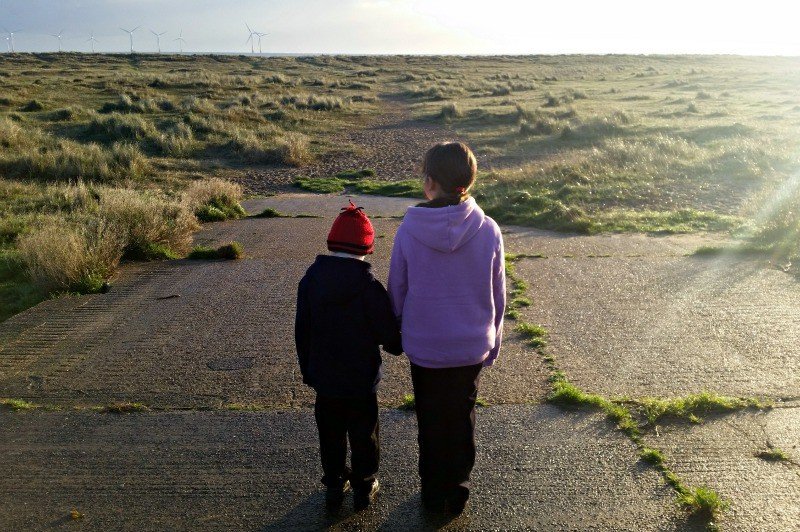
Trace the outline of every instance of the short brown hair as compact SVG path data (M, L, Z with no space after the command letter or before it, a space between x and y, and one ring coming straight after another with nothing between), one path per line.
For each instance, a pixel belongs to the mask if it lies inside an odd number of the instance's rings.
M459 194L464 195L466 191L475 181L477 169L477 162L475 156L468 146L460 142L443 142L435 145L426 152L422 165L422 173L438 183L447 194L454 195ZM463 191L458 190L463 187Z

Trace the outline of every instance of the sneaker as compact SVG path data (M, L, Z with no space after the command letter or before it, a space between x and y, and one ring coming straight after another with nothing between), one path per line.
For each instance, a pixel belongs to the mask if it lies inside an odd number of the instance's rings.
M333 487L328 487L326 494L326 506L330 509L337 509L342 505L345 493L350 490L350 482L346 479L341 485Z
M379 491L380 487L378 480L376 479L365 489L360 489L354 490L353 498L354 502L354 511L360 511L366 509L375 499Z

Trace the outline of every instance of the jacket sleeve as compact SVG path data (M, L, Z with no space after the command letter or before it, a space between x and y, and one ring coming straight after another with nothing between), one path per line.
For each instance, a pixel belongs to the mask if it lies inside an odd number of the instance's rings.
M505 253L502 237L498 229L498 246L493 261L493 269L492 284L493 298L495 309L495 318L494 322L495 332L495 345L490 351L489 355L485 360L483 365L486 367L493 365L498 356L502 341L504 319L506 303Z
M402 225L395 238L391 256L388 280L388 292L394 314L397 318L399 323L402 318L402 313L408 288L407 265L405 256L403 254L401 243L400 244Z
M402 354L401 338L398 323L395 317L389 297L386 291L379 281L375 280L369 285L367 296L365 300L366 308L366 315L372 329L374 336L379 344L388 352L394 355Z
M308 377L308 362L310 354L310 320L307 296L307 282L304 277L300 282L298 286L295 326L295 341L299 364L304 384L310 384Z

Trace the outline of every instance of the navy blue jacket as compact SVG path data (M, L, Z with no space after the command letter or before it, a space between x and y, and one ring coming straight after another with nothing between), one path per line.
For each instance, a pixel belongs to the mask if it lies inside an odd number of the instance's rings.
M385 288L371 273L371 266L368 262L344 257L319 255L299 284L295 328L295 340L303 382L311 386L321 395L348 397L375 393L381 377L381 363L380 346L390 353L398 355L402 353L399 328Z

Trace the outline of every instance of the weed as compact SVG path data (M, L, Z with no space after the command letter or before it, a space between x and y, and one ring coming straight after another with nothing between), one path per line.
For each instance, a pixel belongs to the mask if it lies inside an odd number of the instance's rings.
M720 513L728 509L729 503L721 497L718 493L707 487L702 486L693 489L689 488L683 493L679 494L678 498L680 505L688 511L694 516L701 518L707 521L713 521L719 517Z
M547 333L545 329L539 325L521 322L515 326L514 330L522 335L526 340L528 346L538 349L547 345Z
M243 255L243 246L239 243L234 241L216 248L205 246L197 246L192 249L186 258L194 260L214 260L218 259L233 260L240 259Z
M286 217L288 216L272 208L267 207L258 214L252 217L259 218L279 218Z
M643 447L640 451L640 459L645 462L659 468L663 467L664 463L664 456L662 452L656 449L651 448L647 447Z
M120 414L125 414L142 412L146 412L151 409L143 403L135 402L119 402L101 407L97 410L101 413Z
M526 297L518 297L511 300L510 304L513 308L524 307L528 307L532 304L531 300Z
M636 402L641 409L649 424L654 424L662 418L667 417L686 419L692 422L697 422L701 421L700 415L729 412L749 408L764 408L768 405L756 399L750 398L740 398L723 396L707 392L679 398L669 399L644 398Z
M0 407L14 411L21 411L32 410L40 408L40 405L35 404L21 399L0 399Z
M486 399L479 397L476 400L476 406L481 407L486 407L490 406L490 404Z
M413 411L415 408L415 399L413 394L405 394L402 399L400 404L397 408L404 411Z

